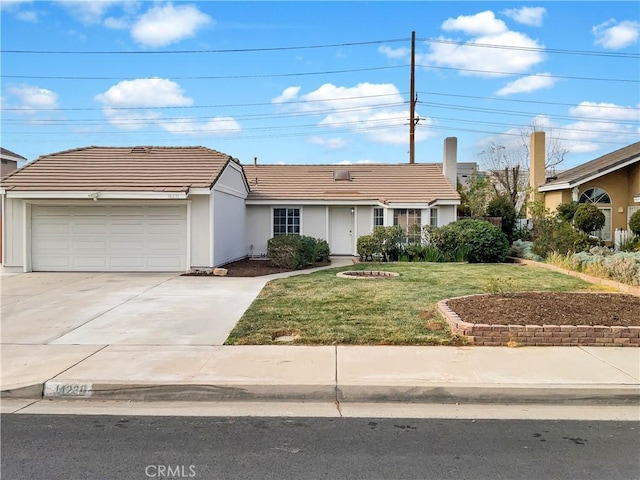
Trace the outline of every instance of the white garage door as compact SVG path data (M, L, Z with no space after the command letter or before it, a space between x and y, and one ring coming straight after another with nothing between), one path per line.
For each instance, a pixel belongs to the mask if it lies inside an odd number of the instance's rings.
M187 260L187 219L186 206L32 206L32 271L185 271Z

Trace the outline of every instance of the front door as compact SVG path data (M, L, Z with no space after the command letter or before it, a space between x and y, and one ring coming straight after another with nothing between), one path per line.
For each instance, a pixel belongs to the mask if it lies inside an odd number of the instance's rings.
M330 249L332 254L337 255L353 255L353 230L354 214L351 213L351 207L330 207L329 214L330 220L329 224L330 234Z

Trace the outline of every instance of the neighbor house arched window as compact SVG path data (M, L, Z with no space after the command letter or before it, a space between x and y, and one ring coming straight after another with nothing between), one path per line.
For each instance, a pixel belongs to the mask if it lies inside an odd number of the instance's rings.
M602 229L593 233L605 241L612 241L612 210L610 206L599 206L603 204L609 205L612 203L609 195L603 188L596 187L586 189L580 196L579 203L589 203L596 204L605 216L605 223Z
M579 203L611 204L611 199L608 193L604 189L597 187L593 187L595 188L590 188L584 191L580 197Z

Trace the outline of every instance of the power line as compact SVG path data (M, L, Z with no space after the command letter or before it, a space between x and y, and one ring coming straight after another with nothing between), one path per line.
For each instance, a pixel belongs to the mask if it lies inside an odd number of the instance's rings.
M426 43L449 44L468 47L472 47L498 49L504 49L522 51L528 51L546 53L552 53L572 55L577 55L603 57L632 58L640 58L640 54L633 53L613 52L604 52L594 51L576 50L560 49L541 47L510 46L485 43L470 42L450 40L422 38L418 40Z
M470 69L455 67L447 67L431 65L417 65L415 66L426 68L449 70L462 71L468 72L501 75L524 76L526 77L531 76L535 76L543 78L555 78L562 79L581 80L596 81L619 82L640 83L640 79L621 79L613 78L591 77L582 77L561 75L541 74L536 74L517 72L511 72L488 70L474 69Z
M259 78L292 77L307 76L350 73L354 73L367 71L388 70L408 67L405 65L393 65L395 66L372 67L355 69L333 70L313 72L301 72L274 74L233 75L201 76L172 76L171 80L204 80L227 79L250 79ZM0 75L0 78L28 79L67 80L133 80L133 78L111 77L85 76L44 76L22 75Z
M392 43L408 41L407 37L400 39L395 39L338 43L334 44L295 46L273 47L267 47L228 49L185 50L142 51L121 51L114 50L108 51L66 50L0 50L0 53L25 54L68 54L91 55L114 55L118 54L129 55L143 55L174 54L203 54L226 53L241 53L254 52L277 51L299 50L329 48L370 45L386 43Z

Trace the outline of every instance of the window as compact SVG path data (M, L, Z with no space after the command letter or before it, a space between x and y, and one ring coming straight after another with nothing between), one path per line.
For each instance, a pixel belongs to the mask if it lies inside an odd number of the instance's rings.
M382 208L374 208L374 227L379 226L384 226L384 209Z
M438 212L437 208L431 208L430 211L430 221L429 225L432 227L437 227L438 225Z
M608 193L604 190L598 187L590 188L583 192L579 199L579 203L595 203L612 204L611 199Z
M405 235L401 242L405 243L421 243L421 209L394 209L394 225L399 225L402 229Z
M273 213L273 236L284 235L300 235L300 208L274 208Z

